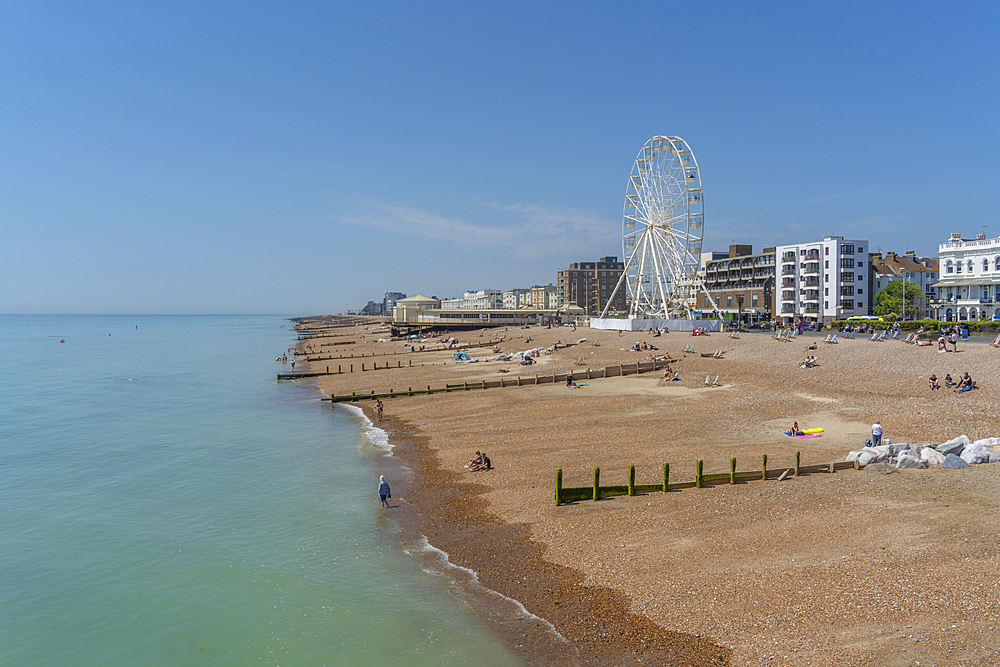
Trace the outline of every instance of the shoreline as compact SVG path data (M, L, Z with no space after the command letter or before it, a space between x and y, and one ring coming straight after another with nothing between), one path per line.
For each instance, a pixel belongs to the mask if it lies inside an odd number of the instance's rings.
M580 571L544 560L545 548L532 540L529 526L506 523L490 512L484 494L489 487L462 479L461 474L441 468L439 458L419 429L399 418L375 423L388 433L396 454L415 475L407 494L407 501L417 508L418 531L432 548L446 555L450 565L474 572L477 585L514 603L535 619L484 618L491 631L527 664L554 665L600 664L605 665L727 665L729 652L705 639L661 628L643 616L630 612L626 597L612 589L587 585Z

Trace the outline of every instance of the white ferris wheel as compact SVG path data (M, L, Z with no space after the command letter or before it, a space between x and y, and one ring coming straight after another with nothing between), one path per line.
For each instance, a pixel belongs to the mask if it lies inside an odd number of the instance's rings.
M705 288L698 277L705 223L701 175L693 152L685 140L678 137L657 135L649 139L638 153L628 182L624 206L622 233L625 268L608 306L625 283L630 299L629 317L636 318L690 317L697 293ZM714 301L709 297L711 309L715 310ZM600 317L607 317L607 305Z

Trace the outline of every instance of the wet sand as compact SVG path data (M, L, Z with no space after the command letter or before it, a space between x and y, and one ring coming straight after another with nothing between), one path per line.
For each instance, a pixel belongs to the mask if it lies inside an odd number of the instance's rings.
M480 580L554 624L571 645L524 648L527 661L665 664L915 664L991 665L1000 663L1000 596L995 581L1000 465L961 470L909 470L886 476L856 471L581 502L557 508L553 502L555 469L563 468L565 486L589 486L593 465L601 465L603 484L624 483L628 464L636 464L638 483L655 483L663 462L671 462L672 480L692 479L695 459L704 458L706 473L728 471L729 456L737 456L741 469L759 469L761 453L769 454L769 469L791 466L798 449L805 464L840 460L863 443L877 417L893 442L940 442L964 433L974 438L1000 435L994 412L1000 351L982 344L959 344L960 353L941 354L895 341L874 344L862 339L818 346L819 368L798 369L806 345L822 337L782 344L766 334L746 334L738 341L719 333L703 339L677 333L661 335L536 328L506 332L517 341L500 343L505 352L589 338L589 342L542 357L534 368L486 361L456 365L448 352L379 355L405 367L321 377L321 391L343 393L492 379L501 365L515 374L558 373L644 359L654 353L623 350L638 339L677 356L691 342L699 353L725 349L724 360L689 355L674 365L684 382L666 384L650 375L590 380L581 390L554 384L407 397L384 401L393 439L413 443L399 452L423 471L413 491L431 543L452 555L452 561L480 572ZM983 388L963 395L927 389L926 375L969 371ZM337 352L354 355L405 351L401 344L360 341ZM486 449L497 469L472 475L462 467L476 449ZM822 438L799 440L781 434L792 422L827 428ZM702 388L705 374L719 375L723 388ZM494 355L485 348L469 352L474 359ZM455 336L479 343L479 332Z

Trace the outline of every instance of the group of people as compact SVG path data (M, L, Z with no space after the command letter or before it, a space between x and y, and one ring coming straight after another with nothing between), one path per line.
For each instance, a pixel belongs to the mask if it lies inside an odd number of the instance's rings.
M971 378L968 372L964 372L956 382L949 373L945 375L944 382L944 386L948 388L952 388L955 393L963 393L974 389L978 389L976 382ZM929 378L929 386L930 390L941 389L941 384L934 373Z
M678 372L674 372L669 365L665 369L665 371L662 379L666 381L682 381Z
M488 470L492 469L491 461L485 452L481 452L477 450L474 458L467 463L464 467L469 469L470 472L474 472L484 470Z
M817 356L809 355L799 364L799 368L812 368L818 365L818 361Z

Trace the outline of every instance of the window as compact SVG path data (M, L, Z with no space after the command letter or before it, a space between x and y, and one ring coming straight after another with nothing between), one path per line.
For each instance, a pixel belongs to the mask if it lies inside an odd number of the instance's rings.
M757 307L758 305L758 295L756 294L752 294L751 297L751 306L753 307Z
M954 268L953 263L950 259L946 263L946 273L950 274L954 272ZM997 260L998 265L998 269L1000 269L1000 257L998 257Z
M824 282L829 282L829 274L825 274L825 278Z
M851 255L855 254L855 246L851 244L841 244L841 250L842 254L847 255Z
M825 263L825 268L828 269L829 267L829 260L826 260Z
M829 247L825 247L825 255L829 255Z
M859 268L863 268L863 263L862 261L858 261L857 263L857 267Z
M989 262L987 259L983 259L983 269L982 269L984 273L989 271Z
M973 263L970 259L968 262L968 272L971 273L973 272Z
M956 274L957 273L962 273L962 265L961 261L955 263Z
M842 258L841 263L841 268L854 268L854 258Z
M844 309L853 310L854 308L854 301L851 299L845 299L842 301L842 305Z
M829 308L829 303L828 301L824 301L824 309Z
M854 296L854 289L853 285L845 285L841 287L841 296Z
M849 272L845 272L841 274L841 282L854 282L854 273Z
M824 291L824 296L829 296L829 288L825 288Z
M732 295L727 295L727 308L731 308L732 306Z
M800 251L800 256L805 256L806 254L806 249L805 251L804 249Z
M858 288L857 290L857 294L859 295L863 294L863 290L862 288Z
M857 276L857 280L859 281L863 281L864 279L864 274L862 273L858 273Z
M1000 256L994 258L994 270L996 271L1000 271Z

